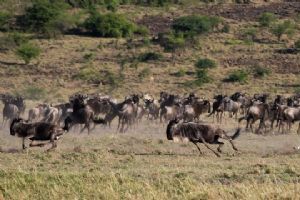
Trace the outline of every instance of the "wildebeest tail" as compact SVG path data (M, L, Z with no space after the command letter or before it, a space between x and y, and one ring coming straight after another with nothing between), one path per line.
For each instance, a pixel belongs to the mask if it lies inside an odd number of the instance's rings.
M241 132L241 128L238 128L236 132L231 136L231 139L234 140L239 137Z
M94 123L99 124L106 124L107 123L106 120L105 120L101 118L94 118L93 121Z

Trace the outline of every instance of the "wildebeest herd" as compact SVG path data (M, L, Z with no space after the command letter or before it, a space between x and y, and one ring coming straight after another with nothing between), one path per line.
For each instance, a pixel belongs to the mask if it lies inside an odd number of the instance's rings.
M78 93L70 96L68 102L56 105L46 104L39 104L28 110L28 116L25 116L26 103L23 97L17 97L1 93L0 98L4 104L2 128L4 128L8 120L10 124L10 134L21 137L23 142L22 146L25 150L25 138L31 140L30 146L44 146L46 143L39 143L36 141L50 141L52 145L51 149L56 147L56 142L63 134L71 129L79 128L82 133L86 128L88 134L99 124L110 127L113 120L118 119L117 132L124 133L130 129L136 128L143 119L150 123L153 122L168 123L166 132L168 140L180 141L189 141L196 145L200 153L202 153L197 143L202 143L209 149L218 156L220 155L207 144L219 144L217 150L221 153L221 147L225 144L218 139L224 139L230 142L234 150L237 150L233 142L241 133L240 122L246 120L246 131L250 125L251 132L259 134L266 134L270 132L274 132L274 123L275 123L279 133L285 134L291 131L292 124L300 120L300 95L285 97L278 95L273 99L267 94L255 94L252 96L246 93L237 92L231 95L215 95L212 100L197 96L196 94L192 93L181 96L165 92L161 92L159 98L155 98L149 94L133 94L127 96L120 102L108 95L96 94L84 94ZM216 119L221 127L223 118L228 112L228 116L236 119L238 128L231 137L223 129L209 125L201 120L201 115L205 114L209 117L212 117L212 122ZM260 122L255 130L253 126L256 121ZM300 134L300 122L296 133Z

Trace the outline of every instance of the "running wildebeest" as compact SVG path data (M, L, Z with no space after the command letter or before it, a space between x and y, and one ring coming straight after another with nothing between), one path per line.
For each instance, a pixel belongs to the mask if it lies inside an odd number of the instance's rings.
M44 143L34 144L34 141L51 141L48 143L52 143L52 147L48 150L58 147L55 141L59 139L59 138L67 129L66 127L62 128L56 125L45 122L41 122L29 123L24 120L20 118L15 118L12 122L10 126L10 135L17 136L22 138L22 148L24 149L26 148L25 143L25 139L28 138L31 140L30 147L37 146L42 146L46 145Z
M227 140L231 143L232 147L235 151L238 151L233 142L240 134L240 129L239 127L233 136L228 136L226 132L222 129L218 128L215 128L209 125L200 124L192 122L183 123L179 123L179 119L175 119L169 121L166 132L168 141L169 140L187 140L191 142L196 145L201 155L203 153L202 152L197 144L198 143L202 143L210 150L216 155L219 157L220 155L207 144L217 144L220 146L216 149L221 153L222 152L221 147L225 144L222 142L218 141L219 138Z

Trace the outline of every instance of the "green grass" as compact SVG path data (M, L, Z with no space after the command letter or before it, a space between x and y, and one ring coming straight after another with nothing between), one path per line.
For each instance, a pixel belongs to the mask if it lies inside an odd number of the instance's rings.
M123 135L114 135L114 129L97 128L89 137L86 133L80 134L72 132L66 135L58 143L58 147L55 151L45 152L46 147L8 153L16 149L20 149L21 143L20 139L10 136L4 137L0 142L0 195L5 199L112 199L246 199L295 199L299 198L300 155L292 150L293 145L297 145L297 135L261 136L248 133L244 133L234 142L241 152L235 155L229 144L225 143L224 152L220 159L202 145L199 146L205 154L200 156L194 145L190 143L174 143L166 140L164 132L165 128L158 124L151 124L143 122L136 130L132 130ZM225 130L230 130L237 125L231 119L224 126ZM7 134L1 131L1 135ZM284 138L285 143L281 143Z

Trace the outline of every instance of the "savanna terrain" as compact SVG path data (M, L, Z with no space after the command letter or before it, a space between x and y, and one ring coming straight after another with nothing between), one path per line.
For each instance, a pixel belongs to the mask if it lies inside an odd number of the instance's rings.
M58 15L62 18L50 20L45 29L38 30L33 23L28 27L19 21L24 22L27 8L33 5L31 0L0 0L0 92L24 95L29 109L39 102L57 103L66 101L70 95L76 92L108 94L119 99L130 93L149 93L157 97L161 90L182 95L186 93L193 92L210 99L216 94L231 94L237 91L242 91L250 94L266 92L273 96L277 94L290 95L300 91L300 57L298 51L300 47L300 36L299 23L300 3L291 1L257 1L245 2L180 0L162 5L141 5L137 3L122 3L116 0L116 8L105 1L94 7L70 5ZM299 146L300 140L294 129L288 136L270 132L267 136L257 135L243 131L241 135L235 142L240 151L236 154L227 143L220 159L202 146L205 155L200 155L195 146L190 143L174 143L166 139L165 131L166 125L144 120L140 125L124 134L116 133L116 120L111 129L99 126L89 135L73 130L64 136L58 143L58 149L46 153L46 148L34 148L21 151L21 139L10 136L8 127L1 127L0 135L0 199L211 199L300 199L300 154L292 147ZM122 16L139 28L131 34L113 37L90 34L87 25L82 25L95 10L103 15L113 13ZM191 15L218 17L220 22L210 30L197 32L173 33L173 24L178 18ZM221 127L232 134L239 125L237 121L227 118L221 125L213 123L211 118L204 116L203 120ZM174 39L171 50L158 41L160 33L170 34ZM27 43L31 44L29 49L38 48L39 53L27 62L24 58ZM279 39L274 29L286 21L286 29ZM261 24L260 18L265 13L273 13L267 26ZM201 65L197 65L199 59L208 59L214 62L211 68Z

